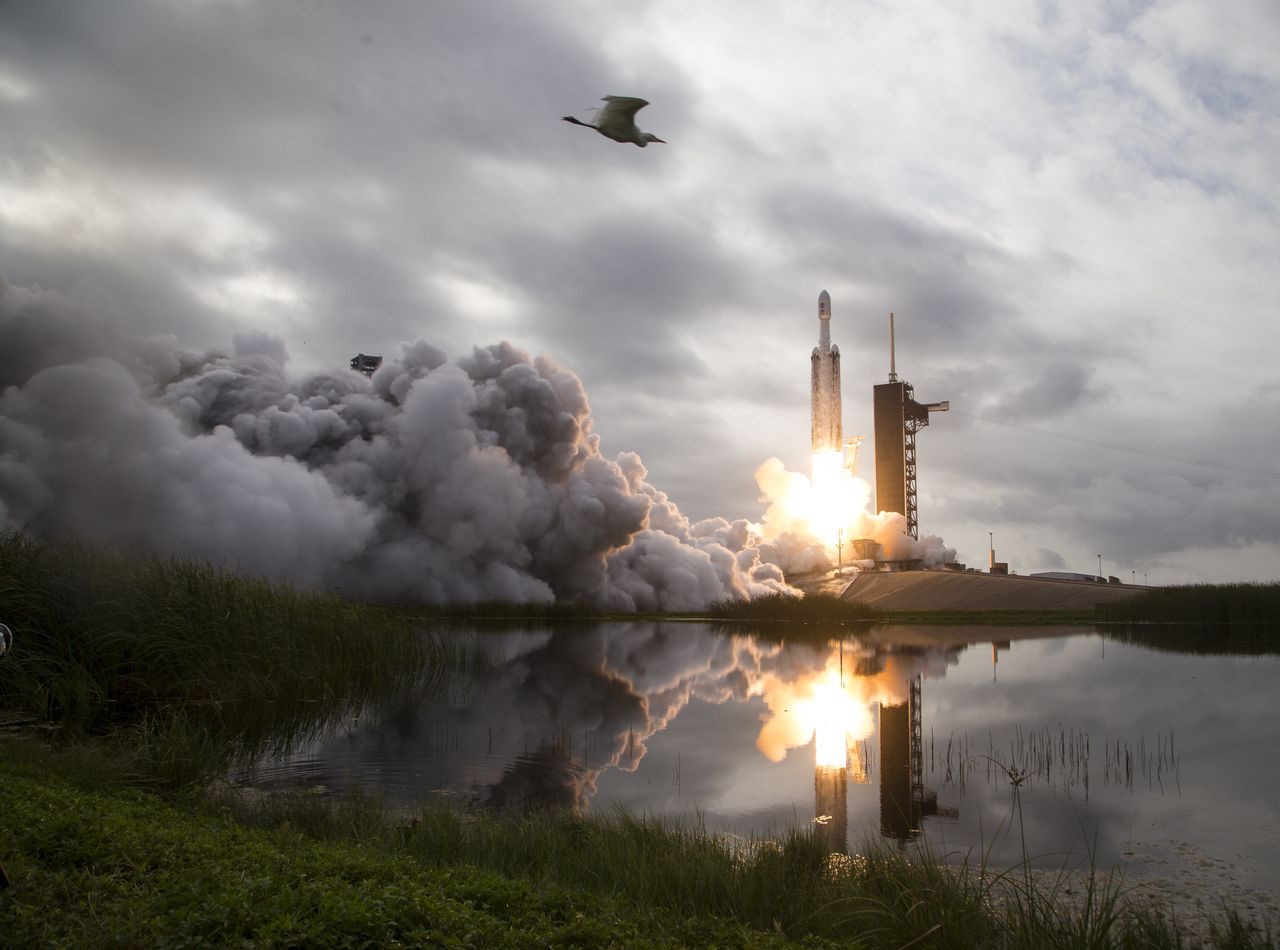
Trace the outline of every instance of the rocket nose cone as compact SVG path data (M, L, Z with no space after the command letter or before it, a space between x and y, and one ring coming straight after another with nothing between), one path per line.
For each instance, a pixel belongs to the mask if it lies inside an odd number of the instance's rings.
M827 291L823 290L820 294L818 300L819 316L823 319L830 319L831 313L831 304L830 297Z

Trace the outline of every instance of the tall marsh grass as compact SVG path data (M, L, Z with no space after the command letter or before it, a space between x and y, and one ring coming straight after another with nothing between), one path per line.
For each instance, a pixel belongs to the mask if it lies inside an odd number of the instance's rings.
M470 813L433 803L416 812L384 812L377 797L357 795L333 802L295 794L221 803L252 824L291 828L319 839L363 842L434 868L471 867L554 888L563 887L618 898L692 919L728 920L797 940L826 939L864 948L995 948L1025 950L1048 948L1260 948L1274 946L1270 934L1226 908L1212 927L1195 926L1101 871L1074 874L1030 871L1029 859L1014 869L993 870L980 855L971 862L932 853L922 845L904 849L879 840L867 841L854 855L830 854L825 843L809 830L790 831L772 839L747 841L706 832L696 821L683 823L627 815L577 816L561 812ZM1010 821L1021 823L1016 794Z
M1157 588L1118 601L1097 605L1097 620L1112 622L1151 622L1208 625L1267 625L1280 634L1280 583L1231 583L1227 584L1199 584Z
M404 613L350 603L330 595L304 592L192 561L118 555L76 543L40 542L21 535L0 536L0 615L15 632L15 646L0 668L0 707L22 710L87 734L129 731L132 743L152 751L161 770L181 774L181 765L166 758L210 765L235 742L247 746L292 732L444 674L447 648Z

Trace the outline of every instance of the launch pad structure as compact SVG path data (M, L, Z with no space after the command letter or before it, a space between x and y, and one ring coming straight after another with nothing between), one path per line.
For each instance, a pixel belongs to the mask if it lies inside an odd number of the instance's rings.
M889 382L873 386L873 413L876 479L876 511L896 511L906 516L908 536L919 538L917 490L916 433L929 424L930 413L949 410L949 401L922 403L915 400L912 384L898 378L896 371L894 334L894 315L889 316L890 338L890 363Z

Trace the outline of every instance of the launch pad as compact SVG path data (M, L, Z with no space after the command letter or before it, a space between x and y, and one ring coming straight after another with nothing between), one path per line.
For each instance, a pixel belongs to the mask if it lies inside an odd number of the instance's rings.
M912 385L896 375L894 315L889 314L889 381L873 386L875 477L875 513L895 512L905 517L907 537L919 540L916 435L929 424L930 414L949 410L949 401L927 403L916 401ZM829 293L823 289L818 298L819 340L811 355L811 450L814 458L814 487L831 507L839 507L839 498L830 491L833 468L855 475L857 454L863 437L844 439L842 423L841 363L840 348L831 341L832 302ZM880 545L870 538L846 538L853 546L853 560L885 566ZM838 563L844 563L844 531L838 530L836 540ZM911 569L912 563L910 559L893 562L901 569ZM818 483L825 482L829 489L825 491Z

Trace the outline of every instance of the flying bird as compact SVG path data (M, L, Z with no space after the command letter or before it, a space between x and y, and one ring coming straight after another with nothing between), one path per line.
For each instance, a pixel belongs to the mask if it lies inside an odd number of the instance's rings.
M606 137L620 143L632 143L642 148L651 142L667 143L651 133L642 131L635 125L635 115L640 109L649 104L646 100L635 97L610 96L602 97L606 105L596 110L594 116L594 123L582 121L572 116L564 116L563 120L570 123L594 129Z

